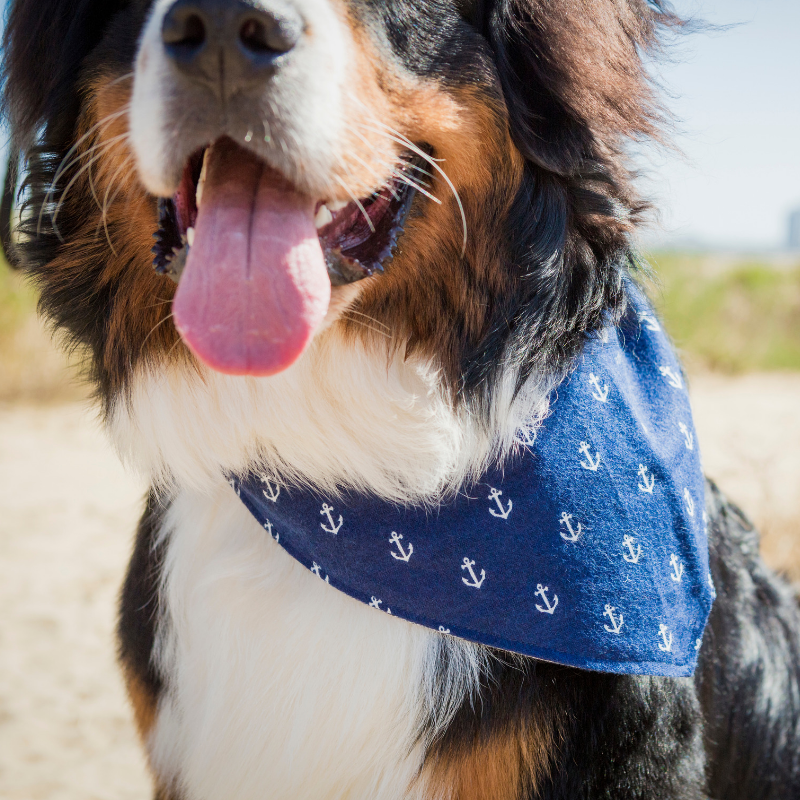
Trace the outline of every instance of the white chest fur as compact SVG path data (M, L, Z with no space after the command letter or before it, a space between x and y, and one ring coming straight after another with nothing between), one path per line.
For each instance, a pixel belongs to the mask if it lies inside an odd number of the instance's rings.
M149 742L152 761L162 779L177 781L192 800L292 800L311 799L385 800L425 796L424 775L419 776L425 746L418 735L422 721L440 729L479 680L480 656L477 648L371 609L331 588L288 555L250 515L227 484L222 481L212 493L180 492L169 510L162 534L167 541L156 657L168 683ZM448 649L448 675L435 674L443 650Z

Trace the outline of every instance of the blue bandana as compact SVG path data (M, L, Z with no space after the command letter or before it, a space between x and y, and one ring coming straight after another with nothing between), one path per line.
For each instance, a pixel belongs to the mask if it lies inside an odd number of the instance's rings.
M685 383L679 364L650 307L636 289L630 288L631 307L620 325L588 340L574 371L551 395L549 415L534 435L520 430L521 451L453 500L434 508L402 507L373 496L353 494L334 499L254 473L230 481L245 506L284 549L332 587L385 613L481 644L584 669L616 673L691 676L715 592L709 575L703 476Z

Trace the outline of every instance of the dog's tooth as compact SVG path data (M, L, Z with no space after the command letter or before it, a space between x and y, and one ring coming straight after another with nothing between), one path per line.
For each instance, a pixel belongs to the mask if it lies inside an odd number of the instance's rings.
M330 209L324 204L320 206L320 207L315 216L315 224L317 229L320 229L331 222L333 218Z
M349 204L344 201L332 201L327 203L327 206L331 212L335 212L339 211Z
M202 196L207 173L207 156L208 150L206 150L203 155L203 161L196 191L196 206L199 210L201 204Z
M190 247L194 244L195 231L194 227L188 227L186 233L186 241Z

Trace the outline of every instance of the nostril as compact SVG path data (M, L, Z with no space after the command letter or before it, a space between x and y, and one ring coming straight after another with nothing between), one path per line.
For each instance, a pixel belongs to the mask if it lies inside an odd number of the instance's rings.
M205 45L208 35L207 26L202 16L191 8L177 6L165 17L162 28L162 40L172 55L183 59L195 56Z
M285 53L294 47L299 37L299 32L290 23L267 14L260 15L248 18L241 25L239 31L239 41L244 50L255 56L268 54Z
M196 48L201 46L205 43L206 37L206 30L205 25L201 17L196 14L190 14L187 18L184 24L183 38L177 43Z
M254 19L249 19L242 24L239 34L240 41L246 49L258 53L272 50L267 41L267 31L265 26L260 22Z

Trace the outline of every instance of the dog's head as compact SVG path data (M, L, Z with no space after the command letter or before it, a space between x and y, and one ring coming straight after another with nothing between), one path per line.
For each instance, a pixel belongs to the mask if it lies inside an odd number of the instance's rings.
M95 374L106 398L123 389L140 360L196 357L221 372L268 376L292 366L318 332L333 322L352 336L388 336L392 346L435 363L453 398L480 395L499 369L511 368L518 386L535 370L552 370L567 363L585 335L624 302L620 276L638 206L623 159L625 139L653 135L658 115L641 57L657 43L660 26L678 22L659 0L279 0L13 0L5 38L5 99L15 141L28 161L21 253L42 284L44 307L70 334L93 350Z

